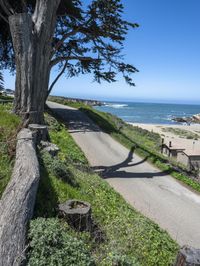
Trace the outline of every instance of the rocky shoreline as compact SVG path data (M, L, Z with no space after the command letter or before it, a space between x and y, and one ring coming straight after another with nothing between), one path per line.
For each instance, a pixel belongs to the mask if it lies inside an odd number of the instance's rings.
M195 115L194 115L191 117L177 117L171 119L174 121L180 123L188 123L186 124L195 123L200 124L200 113Z

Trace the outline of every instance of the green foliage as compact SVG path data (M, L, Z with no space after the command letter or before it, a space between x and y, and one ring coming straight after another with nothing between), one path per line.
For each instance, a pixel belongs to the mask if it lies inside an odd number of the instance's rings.
M68 161L72 161L78 165L82 165L88 162L86 158L78 146L74 146L74 142L72 138L71 138L69 134L66 134L66 130L64 127L59 131L50 131L50 135L52 142L56 144L60 147L62 147L63 153L60 153L60 157Z
M132 74L139 71L134 66L124 63L123 51L125 38L130 28L136 28L140 25L136 23L132 23L125 20L123 14L123 6L120 0L92 0L87 2L79 0L61 0L58 8L54 9L56 20L56 26L52 25L50 32L53 34L51 44L52 52L54 56L51 61L51 65L58 64L58 68L64 68L67 77L71 77L89 73L93 75L93 80L100 83L101 81L114 82L119 72L128 84L133 85ZM7 22L9 14L11 13L16 15L22 13L28 14L32 16L36 7L36 1L30 0L23 1L13 0L6 7L0 2L0 13L4 15L0 17L0 69L9 68L13 73L16 67L14 58L16 57L13 50L10 26ZM42 16L49 16L46 12ZM44 29L41 33L47 29L44 24ZM36 32L32 32L33 35L37 36ZM36 12L39 17L41 12ZM48 42L48 39L43 41Z
M60 159L59 165L65 168L66 158L78 152L79 156L67 161L67 179L62 179L52 168L52 163L55 159L44 154L41 154L42 174L37 197L37 202L35 210L35 216L51 217L56 215L56 209L58 204L73 198L91 203L92 207L93 218L98 227L88 238L82 233L77 233L76 237L88 245L97 265L107 266L120 265L170 265L174 260L178 247L165 231L161 230L157 225L136 211L117 193L112 189L108 183L89 170L87 160L81 160L83 166L77 168L77 157L84 158L84 154L77 146L67 131L63 128L59 131L62 132L58 137L54 136L55 132L51 130L50 134L56 142L60 149L59 159ZM104 238L101 243L97 241L99 235ZM67 140L67 142L63 141L61 139ZM70 149L67 148L69 143Z
M0 94L0 100L6 100L10 102L13 101L13 97L9 96L4 96Z
M61 224L58 219L49 219L39 218L30 222L30 228L29 232L30 246L30 251L28 255L29 259L27 266L57 266L91 266L95 264L85 244L80 240L70 235L69 231L63 226Z
M1 131L0 140L5 139L9 136L13 134L15 132L16 128L19 124L20 122L20 118L17 116L11 113L12 104L7 104L5 105L0 105L0 123ZM3 131L4 133L1 132Z
M59 132L63 127L64 126L60 123L52 116L47 113L44 113L45 121L48 126L49 129L55 131L55 132Z
M102 265L109 266L107 265L118 266L139 266L139 263L134 259L132 259L127 256L119 254L111 253L109 253L109 257L105 259L105 263L104 265L104 261Z
M10 103L5 105L0 105L0 198L10 178L13 166L13 160L15 152L16 138L16 132L20 124L20 118L15 115L10 113L11 107Z

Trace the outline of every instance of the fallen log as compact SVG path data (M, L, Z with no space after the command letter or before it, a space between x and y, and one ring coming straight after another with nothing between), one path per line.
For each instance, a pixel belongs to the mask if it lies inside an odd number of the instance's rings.
M19 266L25 260L26 240L26 235L27 225L32 216L33 212L36 194L39 181L39 165L36 153L33 135L30 129L22 129L18 135L17 140L16 155L16 159L12 177L4 192L0 201L0 266Z

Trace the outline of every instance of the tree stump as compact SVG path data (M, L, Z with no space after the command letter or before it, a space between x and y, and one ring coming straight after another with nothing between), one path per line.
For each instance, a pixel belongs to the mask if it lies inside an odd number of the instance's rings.
M79 231L90 231L92 226L91 209L91 205L88 203L83 201L75 200L68 200L68 201L64 203L59 205L59 213L61 217L65 218L69 225L73 227L75 229Z
M34 124L29 124L28 128L32 131L35 138L37 144L38 144L42 141L47 141L49 139L47 126L46 125Z
M183 246L180 250L177 256L177 257L176 261L175 266L200 266L200 249L196 249L189 246Z

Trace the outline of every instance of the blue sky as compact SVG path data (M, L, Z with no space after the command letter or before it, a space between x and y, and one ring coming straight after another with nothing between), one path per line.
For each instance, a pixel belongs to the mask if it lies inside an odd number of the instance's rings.
M69 79L61 78L54 88L53 94L74 97L90 98L104 100L113 100L163 102L175 102L196 103L200 104L200 95L199 91L200 83L200 32L199 28L200 24L200 0L123 0L125 9L124 16L127 20L139 23L140 27L134 30L130 30L126 40L124 52L126 62L131 63L141 71L133 76L137 87L129 87L119 75L118 82L108 84L104 82L100 85L92 82L92 76L88 75ZM14 78L6 72L5 77L5 83L6 87L14 88ZM56 75L53 72L52 78Z

